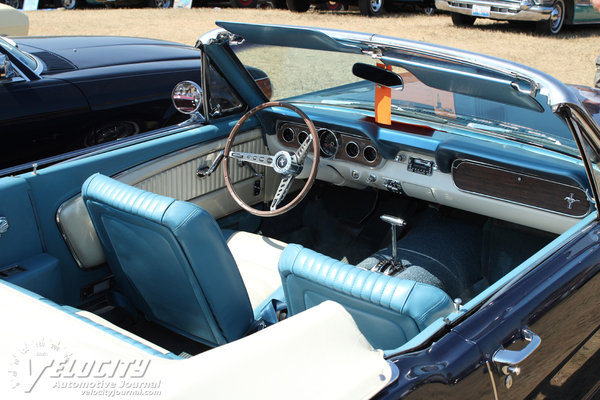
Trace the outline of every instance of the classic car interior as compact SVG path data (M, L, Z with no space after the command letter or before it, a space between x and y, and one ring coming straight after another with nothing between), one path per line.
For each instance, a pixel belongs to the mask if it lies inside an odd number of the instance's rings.
M179 127L158 131L152 140L134 142L40 171L40 175L14 179L13 202L30 204L29 184L36 190L54 177L65 177L63 167L74 175L56 184L55 208L36 217L56 220L56 227L44 227L46 242L33 257L23 257L0 271L4 279L60 303L78 307L70 313L131 337L138 343L158 345L161 355L180 359L232 342L291 326L306 311L337 314L328 300L341 304L370 345L390 355L423 345L432 335L419 336L420 331L441 329L479 305L535 261L537 252L546 246L560 246L559 235L584 223L595 208L582 161L566 151L540 145L524 140L507 140L508 125L493 127L472 121L468 126L444 119L451 111L418 118L407 114L395 114L390 124L381 123L373 110L350 108L330 100L312 103L301 97L270 104L249 73L223 90L212 90L239 112L242 97L262 100L244 115L223 112L207 87L194 92L198 99L187 98L179 91L177 101L194 117ZM546 118L561 134L572 135L568 127L553 115L539 93L524 96L525 80L510 84L510 91L498 94L508 106ZM399 75L407 92L421 76L418 69ZM232 56L228 46L217 46L212 54L207 46L204 59ZM228 30L252 38L252 29L224 23ZM255 93L241 95L230 87L245 81ZM372 90L376 83L361 80L357 85ZM495 88L500 78L477 82ZM491 91L471 94L479 99L493 96ZM374 81L381 79L362 70L361 75ZM36 218L28 216L23 222L34 227ZM230 71L215 71L234 80ZM453 83L469 82L467 74ZM435 81L436 88L453 84ZM196 110L186 109L191 100ZM457 96L468 95L461 88Z
M538 157L524 168L528 150L516 149L483 157L483 143L454 141L440 144L435 151L401 145L403 138L432 137L435 127L398 122L387 128L357 113L330 121L315 111L303 121L286 104L271 108L261 106L263 126L244 131L245 116L229 137L162 156L114 176L92 175L83 186L82 195L62 205L57 217L63 235L82 269L92 269L107 261L113 274L109 280L128 310L145 315L141 326L111 300L104 299L91 307L105 310L107 319L116 318L128 329L141 334L149 331L150 321L202 344L216 346L233 341L289 315L295 315L328 299L344 304L371 345L391 352L403 346L427 326L459 309L588 214L593 208L586 195L585 173L577 162ZM265 166L280 154L296 154L303 148L308 163L319 158L314 186L295 207L271 218L263 216L281 186L275 168ZM301 170L286 200L294 199L315 171L314 164ZM256 216L242 210L232 198L232 190L250 209ZM319 146L301 147L313 130ZM71 220L76 210L91 221ZM395 144L380 139L394 133ZM518 164L509 158L520 151ZM286 207L285 201L274 208L277 212ZM222 158L221 150L230 155L218 166ZM267 162L256 162L256 155L262 155ZM219 173L227 164L229 172ZM194 352L195 345L183 351Z

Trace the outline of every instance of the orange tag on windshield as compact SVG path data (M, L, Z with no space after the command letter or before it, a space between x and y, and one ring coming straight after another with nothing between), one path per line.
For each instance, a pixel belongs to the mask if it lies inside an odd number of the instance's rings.
M380 124L391 125L391 88L389 87L376 84L375 89L375 121ZM387 66L377 62L377 66L391 71L391 66Z

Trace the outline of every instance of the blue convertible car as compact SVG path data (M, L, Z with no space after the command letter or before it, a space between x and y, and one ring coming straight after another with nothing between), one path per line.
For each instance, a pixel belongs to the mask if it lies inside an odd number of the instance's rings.
M200 82L183 81L173 89L173 104L190 119L178 126L152 131L63 156L63 162L47 165L32 159L30 171L0 178L0 363L7 379L0 379L1 398L63 398L152 396L158 398L352 399L586 397L598 392L596 331L600 325L600 228L597 207L600 152L599 91L566 85L538 71L508 61L427 44L368 34L314 28L218 22L219 29L203 35L197 43L202 55ZM257 82L249 70L262 70L268 77Z

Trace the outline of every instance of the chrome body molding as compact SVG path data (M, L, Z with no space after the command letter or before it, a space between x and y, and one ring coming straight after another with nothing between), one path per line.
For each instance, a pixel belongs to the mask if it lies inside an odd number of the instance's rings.
M0 237L9 230L9 223L7 218L3 216L0 216Z

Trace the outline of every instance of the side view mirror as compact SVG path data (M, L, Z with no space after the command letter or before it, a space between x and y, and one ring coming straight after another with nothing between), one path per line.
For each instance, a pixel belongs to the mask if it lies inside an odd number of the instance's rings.
M1 55L0 53L0 79L5 79L9 78L12 74L12 69L11 64L7 56L5 55Z
M352 70L353 74L358 77L386 87L393 87L401 90L403 86L403 79L397 74L393 72L373 65L361 63L354 63Z
M172 93L172 101L175 108L181 113L190 115L193 120L203 119L199 111L203 101L203 91L199 85L192 81L182 81L175 86Z
M269 101L271 99L273 92L272 84L270 79L267 74L263 71L259 69L254 67L246 66L246 68L259 87L263 92Z

